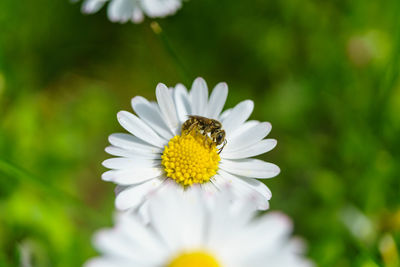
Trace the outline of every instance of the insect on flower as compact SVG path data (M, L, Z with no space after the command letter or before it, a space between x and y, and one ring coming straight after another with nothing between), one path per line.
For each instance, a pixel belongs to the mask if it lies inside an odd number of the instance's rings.
M181 129L182 134L190 134L193 130L196 134L200 134L205 137L205 141L211 146L214 142L216 146L223 144L218 153L222 151L227 142L225 138L225 132L222 128L222 124L217 120L204 117L201 116L189 115L189 119L184 122Z
M111 145L105 150L114 157L104 160L103 165L109 170L102 175L102 179L118 185L115 204L118 210L137 210L148 222L148 199L158 190L174 190L185 194L197 187L209 194L217 194L225 187L232 188L236 197L242 199L253 199L254 208L268 210L271 193L267 186L257 180L271 178L279 174L280 170L278 166L252 157L266 153L273 149L278 142L274 139L266 138L272 127L269 122L247 121L255 106L252 100L244 100L228 111L222 112L228 93L227 83L218 83L209 95L207 83L201 78L196 78L190 90L181 84L176 85L172 90L162 83L158 84L156 88L157 104L137 95L132 100L132 107L136 114L126 111L121 111L117 114L118 122L130 133L113 133L109 138ZM169 184L171 189L165 189Z

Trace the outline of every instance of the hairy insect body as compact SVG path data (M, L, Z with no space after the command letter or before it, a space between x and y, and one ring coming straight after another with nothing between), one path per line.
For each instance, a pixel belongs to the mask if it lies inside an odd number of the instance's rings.
M214 144L218 146L222 144L224 145L219 149L219 154L222 150L227 142L225 138L225 132L222 128L222 124L217 120L204 117L201 116L189 115L189 119L183 123L182 128L182 134L190 134L193 130L196 134L200 134L206 137L205 140L210 146Z

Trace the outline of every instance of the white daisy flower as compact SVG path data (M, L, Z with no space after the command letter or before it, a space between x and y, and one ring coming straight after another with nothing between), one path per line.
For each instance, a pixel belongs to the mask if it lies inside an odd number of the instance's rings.
M183 85L179 84L174 88L169 89L163 84L158 84L156 91L157 102L150 102L143 97L137 96L132 99L132 107L137 115L124 111L120 111L117 116L119 122L129 133L117 133L110 135L109 140L112 146L106 147L106 152L117 157L105 160L102 165L112 170L105 172L102 176L103 180L117 183L116 207L120 210L140 208L146 201L145 196L163 187L166 181L174 181L175 190L185 192L190 191L192 184L200 184L202 189L207 193L212 194L219 191L222 187L229 186L235 194L235 198L251 198L258 209L268 209L268 201L271 197L271 192L263 183L255 179L272 178L280 172L279 166L251 157L265 153L273 149L277 142L273 139L264 139L271 130L271 123L247 120L254 109L252 100L246 100L221 113L228 93L227 83L218 83L209 97L206 82L201 78L196 78L189 93ZM189 124L193 129L190 133L181 131L182 125L189 120L189 115L196 115L215 120L221 124L219 128L210 132L201 130L202 124ZM211 137L211 133L221 134L224 130L226 141L219 139L221 144L217 146L215 140Z
M136 23L142 22L144 18L144 14L151 18L165 17L169 15L173 15L181 6L183 0L84 0L82 7L82 12L85 13L90 14L98 12L105 4L105 3L109 1L108 7L107 11L110 21L115 22L125 23L129 21Z
M95 235L94 242L95 247L101 252L102 256L89 260L84 266L89 267L128 267L132 266L149 267L155 266L178 267L221 267L225 266L234 267L262 266L277 267L299 267L312 266L311 262L302 257L304 246L300 239L291 239L292 224L288 217L280 213L274 212L267 213L261 217L255 218L255 210L247 207L245 202L238 205L231 205L228 191L215 197L208 197L203 194L192 194L190 198L169 191L162 194L156 194L149 202L150 224L144 224L141 219L131 213L120 214L116 219L116 226L112 229L102 230Z

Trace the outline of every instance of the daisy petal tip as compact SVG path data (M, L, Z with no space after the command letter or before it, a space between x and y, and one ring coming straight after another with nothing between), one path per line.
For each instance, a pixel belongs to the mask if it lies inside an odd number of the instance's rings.
M205 79L201 77L197 77L194 81L194 83L206 83Z
M270 207L269 201L266 201L266 203L260 204L257 206L257 209L263 211L268 210Z
M117 196L115 200L115 203L114 204L116 209L122 211L129 209L130 207L129 203L126 203L126 201L121 201L121 199Z
M103 161L102 161L101 165L107 168L107 161L109 159L107 159ZM107 150L107 149L108 148L104 149Z
M137 18L136 17L132 18L132 20L131 21L136 24L138 24L144 21L144 17L142 16Z
M113 139L114 141L115 135L116 134L110 134L107 139L109 143L112 143Z
M111 158L109 159L104 160L101 164L103 164L101 165L109 169L113 168L112 167L111 165L113 164L109 164L114 160Z
M219 83L222 88L224 88L228 89L228 84L225 82L221 82Z
M272 129L272 124L269 122L263 122L263 123L269 131Z
M283 225L289 228L290 230L293 226L293 223L291 219L285 214L279 211L275 211L271 212L267 215L265 215L275 219L281 225Z
M168 92L168 87L163 83L158 83L156 89L156 94L158 93L162 90L167 90Z
M130 118L133 117L137 117L130 112L124 110L117 112L117 119L121 126L123 126L125 129L124 125L129 125Z
M104 181L111 182L113 181L113 175L112 171L108 171L106 172L105 172L101 175L101 179Z
M244 103L251 109L255 108L254 107L254 101L249 99L247 100L245 100Z
M192 85L192 90L198 90L196 89L201 90L203 88L208 89L206 81L201 77L199 77L195 79Z
M272 194L270 190L269 192L265 194L266 203L267 201L268 203L268 208L269 206L269 201L271 200L272 196Z
M182 90L187 93L187 89L186 86L185 86L181 83L177 83L175 86L175 90Z
M132 107L136 105L134 104L136 104L141 101L143 97L139 96L136 96L132 98L131 101L131 105Z
M276 174L273 176L276 176L280 174L281 170L279 166L275 165L275 167L273 169L274 174Z
M274 178L280 174L281 170L277 165L270 163L266 163L269 165L268 168L267 173L262 177L257 177L261 179L262 178L266 179L270 178Z
M107 146L104 150L105 152L112 155L113 146ZM104 160L102 163L103 167L104 165L103 166Z
M102 229L98 231L92 238L93 245L94 244L100 244L104 243L106 238L109 231L109 230Z
M275 139L270 139L272 144L274 144L274 148L277 144L279 142Z
M117 118L118 120L119 121L129 114L129 112L124 110L121 110L123 111L119 111L117 114Z
M214 87L213 91L215 90L219 92L219 94L225 98L227 97L228 91L228 84L225 82L220 82Z

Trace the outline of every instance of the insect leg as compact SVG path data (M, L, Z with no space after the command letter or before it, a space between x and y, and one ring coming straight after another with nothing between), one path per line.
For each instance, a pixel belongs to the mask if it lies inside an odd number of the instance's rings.
M225 139L222 147L219 149L218 154L220 154L227 143L227 140Z

